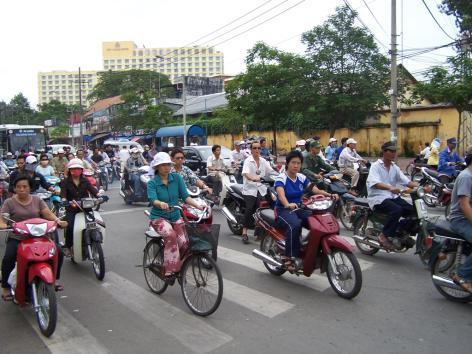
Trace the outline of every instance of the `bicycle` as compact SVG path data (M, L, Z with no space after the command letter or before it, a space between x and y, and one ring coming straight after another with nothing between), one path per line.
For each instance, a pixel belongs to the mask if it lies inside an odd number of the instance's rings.
M204 239L205 225L199 224L204 213L201 214L200 219L193 221L188 220L180 206L172 207L179 210L184 219L189 241L189 247L181 256L182 266L178 273L166 277L164 266L164 239L151 227L145 232L146 238L146 245L143 252L143 268L145 280L151 291L157 294L163 294L169 285L174 285L176 279L179 283L185 303L194 314L201 316L207 316L216 311L221 302L223 294L223 280L220 269L209 253L214 247L209 241ZM149 210L144 212L149 217Z

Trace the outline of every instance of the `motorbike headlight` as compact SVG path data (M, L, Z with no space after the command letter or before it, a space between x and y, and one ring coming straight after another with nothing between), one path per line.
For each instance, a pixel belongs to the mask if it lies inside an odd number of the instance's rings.
M93 199L85 198L81 200L82 204L82 208L85 209L90 209L94 207L95 205L95 203Z
M321 201L317 201L307 205L308 208L312 210L325 210L329 208L332 204L332 200L323 200Z
M26 224L26 226L28 230L30 235L36 237L44 236L46 234L47 228L47 223L43 223L39 224Z
M423 198L423 197L425 194L424 188L422 187L418 187L417 191L417 195L419 198Z

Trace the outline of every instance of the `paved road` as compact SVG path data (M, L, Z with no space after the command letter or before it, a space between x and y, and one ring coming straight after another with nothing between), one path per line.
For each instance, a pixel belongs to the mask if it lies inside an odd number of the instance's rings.
M66 290L59 294L59 320L57 330L51 339L46 339L36 333L36 325L30 310L22 310L10 303L0 304L0 353L180 353L203 352L226 353L309 353L468 353L472 345L472 306L452 303L446 300L434 289L427 270L412 253L394 255L383 253L368 258L356 252L363 269L363 288L358 297L350 301L341 299L333 292L324 276L308 278L285 275L278 278L267 273L261 262L250 256L250 252L258 244L243 245L238 238L232 237L221 215L216 215L216 221L222 224L220 237L219 262L224 278L224 298L219 309L211 317L203 319L192 315L184 303L179 286L170 287L162 296L153 295L147 288L140 265L144 246L143 231L146 227L146 219L143 213L144 206L125 206L119 197L116 182L110 192L111 200L104 208L104 217L107 224L107 236L105 248L107 272L104 282L97 282L89 266L65 263L62 281ZM348 232L342 230L343 235L348 236Z

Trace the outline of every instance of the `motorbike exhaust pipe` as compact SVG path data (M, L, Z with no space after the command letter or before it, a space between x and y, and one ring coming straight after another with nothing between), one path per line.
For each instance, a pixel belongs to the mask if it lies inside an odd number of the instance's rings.
M121 190L120 189L119 193L122 198L125 198L126 197L123 191Z
M282 264L265 253L257 249L255 249L252 251L252 255L257 258L263 261L264 262L276 267L280 267L284 266Z
M229 209L225 206L221 209L224 215L228 220L229 221L234 224L238 224L238 222L234 216Z
M432 279L433 283L439 286L444 286L453 289L462 291L466 291L463 289L458 285L454 283L452 279L446 277L442 277L437 275L432 275Z
M365 239L364 237L357 235L353 235L352 238L364 244L377 248L382 248L379 242L376 241L371 239Z

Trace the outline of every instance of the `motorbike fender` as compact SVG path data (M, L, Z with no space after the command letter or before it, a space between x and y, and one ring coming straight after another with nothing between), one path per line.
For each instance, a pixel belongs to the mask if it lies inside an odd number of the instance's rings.
M324 253L327 254L331 254L333 248L334 249L338 249L345 252L352 253L353 249L353 248L349 242L338 235L331 235L324 237L321 241L321 245Z
M84 256L82 250L82 237L86 235L83 232L86 228L85 216L84 213L80 212L75 217L73 236L73 240L74 244L73 246L74 254L74 260L77 262L84 261ZM106 229L101 225L104 225L103 219L98 211L94 211L94 216L99 230L102 235L102 244L106 237Z
M31 284L36 277L37 277L44 281L45 283L50 284L54 284L55 280L55 273L52 268L50 264L42 262L43 263L34 263L29 267L28 278L28 284Z
M355 213L352 218L352 225L355 225L358 221L358 220L362 218L364 213L363 214L362 208L357 208L356 212Z

